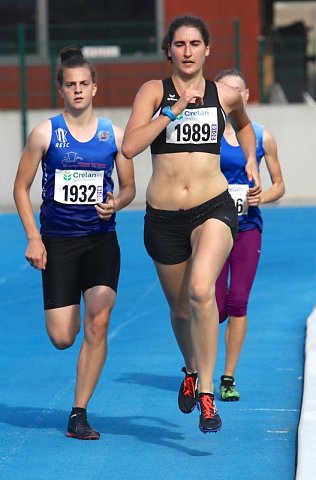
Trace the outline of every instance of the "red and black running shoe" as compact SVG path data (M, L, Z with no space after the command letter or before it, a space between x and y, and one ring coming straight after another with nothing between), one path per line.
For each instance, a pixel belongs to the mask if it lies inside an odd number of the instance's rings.
M184 368L183 366L182 371L185 375L184 381L182 383L179 390L178 398L178 402L179 408L183 413L188 414L192 412L196 405L197 401L197 372L193 373L188 373L185 366Z
M89 424L87 420L87 415L85 411L81 411L76 413L71 413L69 417L67 432L67 436L70 437L83 440L98 440L100 437L100 433L94 430Z
M222 425L222 422L215 405L214 399L214 395L210 393L198 393L198 408L200 412L199 429L200 427L201 432L205 433L212 432L216 432L220 430Z

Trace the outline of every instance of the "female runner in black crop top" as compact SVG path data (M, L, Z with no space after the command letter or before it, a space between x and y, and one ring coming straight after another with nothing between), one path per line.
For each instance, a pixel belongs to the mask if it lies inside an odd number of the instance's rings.
M172 327L185 362L183 370L185 377L179 390L178 402L180 410L185 413L190 413L198 403L200 411L199 429L203 432L213 432L221 429L221 419L215 407L213 378L217 349L218 325L218 311L215 299L215 282L232 247L237 227L237 214L232 200L227 191L227 182L220 170L219 157L219 144L223 131L225 116L229 115L238 139L247 159L246 170L249 180L254 181L253 194L261 190L255 153L255 136L240 95L237 91L225 85L207 81L203 75L203 65L210 52L209 34L203 21L197 17L186 16L177 18L171 23L162 47L173 66L172 78L166 81L152 80L142 85L136 96L123 141L122 152L130 159L151 145L154 170L147 189L147 205L144 234L147 251L153 259L162 288L169 305Z

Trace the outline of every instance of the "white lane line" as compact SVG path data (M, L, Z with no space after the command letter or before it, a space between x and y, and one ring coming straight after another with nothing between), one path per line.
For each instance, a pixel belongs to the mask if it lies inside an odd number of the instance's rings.
M125 321L121 323L113 330L109 333L108 338L109 342L115 338L119 333L121 331L127 326L142 317L148 316L161 308L158 306L152 309L145 311L142 310L142 305L145 299L152 294L153 290L155 290L158 285L158 280L152 282L139 298L137 302L133 306L133 307L129 312ZM134 310L138 311L138 313L133 314Z
M243 408L238 410L243 411L254 411L273 412L298 412L301 410L297 409L292 409L274 408L252 408L246 409L248 408Z
M289 430L268 430L265 432L269 433L276 434L288 434L289 432Z

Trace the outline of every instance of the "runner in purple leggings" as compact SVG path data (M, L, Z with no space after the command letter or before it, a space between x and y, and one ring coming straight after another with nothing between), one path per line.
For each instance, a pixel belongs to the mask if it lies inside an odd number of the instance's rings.
M221 377L220 394L222 401L239 401L240 395L235 385L235 372L246 334L247 324L247 309L248 301L260 257L262 228L262 217L260 212L259 205L277 200L284 195L285 189L280 164L278 158L276 140L262 125L252 122L257 141L256 155L259 167L262 157L264 157L271 179L271 185L269 189L253 196L248 193L249 184L245 170L245 158L236 138L231 122L226 121L225 130L221 142L221 152L220 156L221 168L229 184L229 191L235 202L239 217L239 223L238 234L231 252L224 265L216 284L216 297L218 306L220 323L228 319L225 335L226 353L224 373ZM241 95L246 106L249 96L249 92L244 77L237 69L219 71L215 80L226 84L238 90Z

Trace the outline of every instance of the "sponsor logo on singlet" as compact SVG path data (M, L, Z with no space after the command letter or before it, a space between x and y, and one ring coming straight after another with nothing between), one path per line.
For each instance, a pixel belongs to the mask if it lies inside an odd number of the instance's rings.
M98 135L99 142L105 142L110 138L110 134L109 131L100 131L99 130Z
M79 160L80 161L83 160L81 156L80 158L77 153L72 151L64 154L65 155L61 163L64 166L66 166L70 164L77 164Z
M97 178L99 174L99 172L79 171L69 171L63 170L62 173L63 180L68 181L70 181L74 179L86 179Z
M69 143L67 140L67 133L68 133L65 129L61 128L59 128L55 130L55 134L57 138L58 141L55 143L55 147L58 148L65 148L69 147Z

